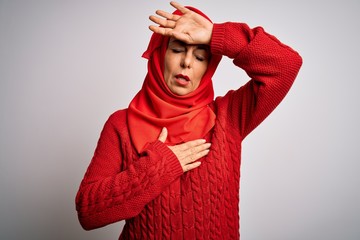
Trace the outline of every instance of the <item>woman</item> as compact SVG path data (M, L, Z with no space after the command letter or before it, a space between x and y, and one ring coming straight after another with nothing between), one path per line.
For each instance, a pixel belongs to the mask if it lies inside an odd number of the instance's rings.
M80 222L84 229L90 230L125 219L126 223L119 239L239 239L239 189L242 140L268 116L287 94L302 64L302 60L298 53L268 34L260 27L252 29L245 24L231 22L214 24L199 10L171 2L176 11L172 14L158 10L150 19L160 26L150 26L150 30L154 32L144 57L148 58L148 72L142 88L129 105L128 109L120 110L111 115L105 124L92 160L81 184L76 199L76 205ZM215 99L211 79L223 55L233 59L235 65L245 70L251 80L237 90L231 90L224 96Z

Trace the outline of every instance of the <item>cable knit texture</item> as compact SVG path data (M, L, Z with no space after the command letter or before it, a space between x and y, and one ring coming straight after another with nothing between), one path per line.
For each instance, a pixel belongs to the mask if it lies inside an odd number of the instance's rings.
M81 225L87 230L101 227L122 220L127 220L119 239L240 239L239 226L239 204L241 149L242 140L270 114L287 94L302 64L302 60L299 54L267 33L260 27L250 29L246 24L229 22L214 25L211 46L212 53L224 55L232 58L235 65L245 70L251 79L237 90L231 90L225 96L216 98L210 106L216 114L215 126L205 139L212 143L210 152L202 161L201 166L184 174L177 158L167 146L159 141L148 143L143 153L138 155L130 140L126 117L127 109L117 111L110 116L103 129L94 155L80 186L76 199L76 207Z

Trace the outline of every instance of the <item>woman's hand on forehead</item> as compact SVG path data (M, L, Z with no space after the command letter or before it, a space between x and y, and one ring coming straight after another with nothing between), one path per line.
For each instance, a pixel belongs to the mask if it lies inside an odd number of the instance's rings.
M161 26L155 26L153 25L149 26L149 29L154 32L162 35L175 38L188 44L208 44L210 43L213 26L211 22L204 17L197 13L188 9L182 5L173 1L169 4L184 14L181 16L177 15L161 10L157 10L156 13L159 16L152 15L148 18L153 22Z

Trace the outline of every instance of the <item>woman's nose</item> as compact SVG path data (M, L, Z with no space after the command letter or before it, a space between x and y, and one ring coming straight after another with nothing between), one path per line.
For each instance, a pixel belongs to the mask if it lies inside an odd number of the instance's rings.
M192 55L190 51L187 51L183 57L182 59L181 66L181 67L185 68L189 68L191 67L192 59Z

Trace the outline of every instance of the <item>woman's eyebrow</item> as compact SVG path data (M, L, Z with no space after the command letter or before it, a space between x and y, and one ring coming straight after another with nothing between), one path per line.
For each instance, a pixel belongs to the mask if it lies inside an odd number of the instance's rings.
M209 45L201 44L202 45L197 45L197 48L201 50L204 50L209 51L210 50L210 46Z
M170 40L169 44L178 44L182 46L184 46L189 45L184 42L176 39L172 39L174 40Z
M170 40L169 45L172 44L179 44L179 45L184 47L188 46L192 46L194 45L188 44L180 40L174 39L172 40ZM200 45L196 45L197 49L201 50L210 51L210 46L205 44L198 44Z

